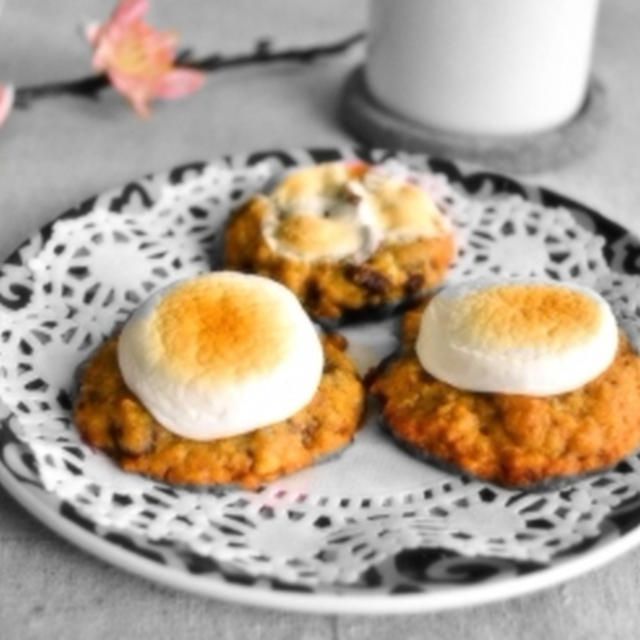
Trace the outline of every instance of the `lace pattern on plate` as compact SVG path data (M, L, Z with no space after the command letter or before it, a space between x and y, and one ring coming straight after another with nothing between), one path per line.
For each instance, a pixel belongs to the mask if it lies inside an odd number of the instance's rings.
M2 460L15 476L44 489L60 511L106 539L126 540L131 550L161 562L221 580L321 591L373 589L386 592L419 591L437 585L485 580L542 567L619 534L618 514L640 523L640 460L634 455L614 469L580 481L565 489L543 493L513 492L431 469L406 458L380 431L372 416L350 451L318 468L254 492L225 489L206 491L173 487L118 470L104 455L82 444L69 418L76 371L92 351L152 291L168 282L208 270L215 259L220 231L229 210L284 169L319 160L355 157L355 150L274 152L194 164L140 180L81 204L31 238L2 266L0 281L0 394L8 410L2 425ZM375 152L369 158L411 174L428 188L455 228L460 249L448 281L485 276L547 276L593 286L606 296L637 349L640 345L639 245L636 239L585 209L554 200L554 195L485 173L464 178L454 166L415 155ZM373 360L393 343L393 321L347 331L355 350ZM368 479L354 491L338 480L346 471Z

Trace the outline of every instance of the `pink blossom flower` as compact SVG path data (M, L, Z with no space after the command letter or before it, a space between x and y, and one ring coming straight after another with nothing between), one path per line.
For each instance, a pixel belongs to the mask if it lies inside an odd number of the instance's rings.
M148 7L148 0L121 0L108 20L103 25L89 25L86 30L86 35L94 50L92 64L95 69L106 73L112 85L129 100L135 111L144 118L150 114L148 100L158 97L165 98L179 98L196 90L204 83L204 74L196 70L174 66L176 38L172 32L156 30L143 20Z
M13 86L0 84L0 126L2 126L9 116L14 103L15 92Z

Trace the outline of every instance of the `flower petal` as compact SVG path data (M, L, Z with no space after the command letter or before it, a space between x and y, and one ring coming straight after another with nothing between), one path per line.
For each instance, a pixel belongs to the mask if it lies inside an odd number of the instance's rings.
M95 69L106 73L112 85L128 100L139 115L145 117L149 115L149 101L155 97L176 98L186 95L198 89L204 83L204 74L193 69L175 69L175 50L177 39L175 32L157 30L146 22L144 16L149 4L148 0L121 0L107 21L100 26L88 28L86 34L93 47L92 65Z
M114 10L107 23L124 25L135 21L143 17L148 9L148 0L121 0Z
M96 45L100 35L101 27L99 23L95 22L88 22L82 25L82 31L84 35L87 40L92 46Z
M15 91L13 85L4 85L0 84L0 126L2 126L7 119L13 107L15 96Z
M107 21L96 28L85 30L85 34L94 48L94 54L92 60L92 65L96 70L103 71L108 67L114 51L122 40L126 38L131 29L144 25L143 18L148 9L148 0L121 0Z
M200 88L204 82L205 78L204 74L197 70L182 68L176 68L166 73L158 79L154 92L156 96L166 98L178 98L193 92Z
M158 48L166 50L173 52L176 46L178 41L178 37L176 32L172 30L167 30L163 31L155 31L154 36L155 43Z
M108 74L112 85L126 98L139 116L146 119L150 114L150 110L147 102L153 97L153 89L150 83L143 78L135 77L121 73L115 70L109 70Z

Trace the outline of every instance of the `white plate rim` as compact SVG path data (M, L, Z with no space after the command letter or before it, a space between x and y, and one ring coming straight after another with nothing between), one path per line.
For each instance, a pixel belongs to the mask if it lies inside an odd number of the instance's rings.
M292 612L326 614L379 615L425 613L463 608L515 598L557 585L601 567L640 544L640 527L605 545L591 550L587 553L530 574L517 576L516 579L417 594L325 594L267 590L210 581L152 561L118 546L88 531L49 508L46 502L38 498L37 491L28 485L18 481L0 464L0 482L10 495L31 514L54 532L86 552L127 572L170 587L236 604L248 605L260 608L287 610Z

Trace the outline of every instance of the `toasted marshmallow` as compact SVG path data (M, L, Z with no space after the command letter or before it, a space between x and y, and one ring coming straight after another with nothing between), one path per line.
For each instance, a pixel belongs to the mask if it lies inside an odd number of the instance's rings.
M430 237L451 233L451 228L425 190L407 178L361 162L330 162L298 169L286 175L268 195L269 213L263 221L263 235L274 251L308 261L348 259L357 262L365 260L384 242L407 242L423 237Z
M178 435L197 440L207 440L241 434L287 418L309 403L317 389L323 370L323 351L316 329L293 294L282 285L263 277L232 272L215 272L176 283L154 294L132 316L123 329L118 342L118 362L124 380L158 422Z
M419 185L409 181L407 177L392 175L387 175L380 170L373 169L366 174L363 183L372 202L372 208L375 212L378 223L382 229L382 236L386 242L400 243L426 237L434 237L451 233L451 226L440 212L435 203L425 189Z
M594 291L578 285L545 281L530 281L519 280L504 283L474 282L444 289L431 300L422 317L416 345L417 356L424 369L437 378L458 388L476 391L541 396L559 394L579 388L597 376L609 366L616 354L618 338L616 321L606 301Z

